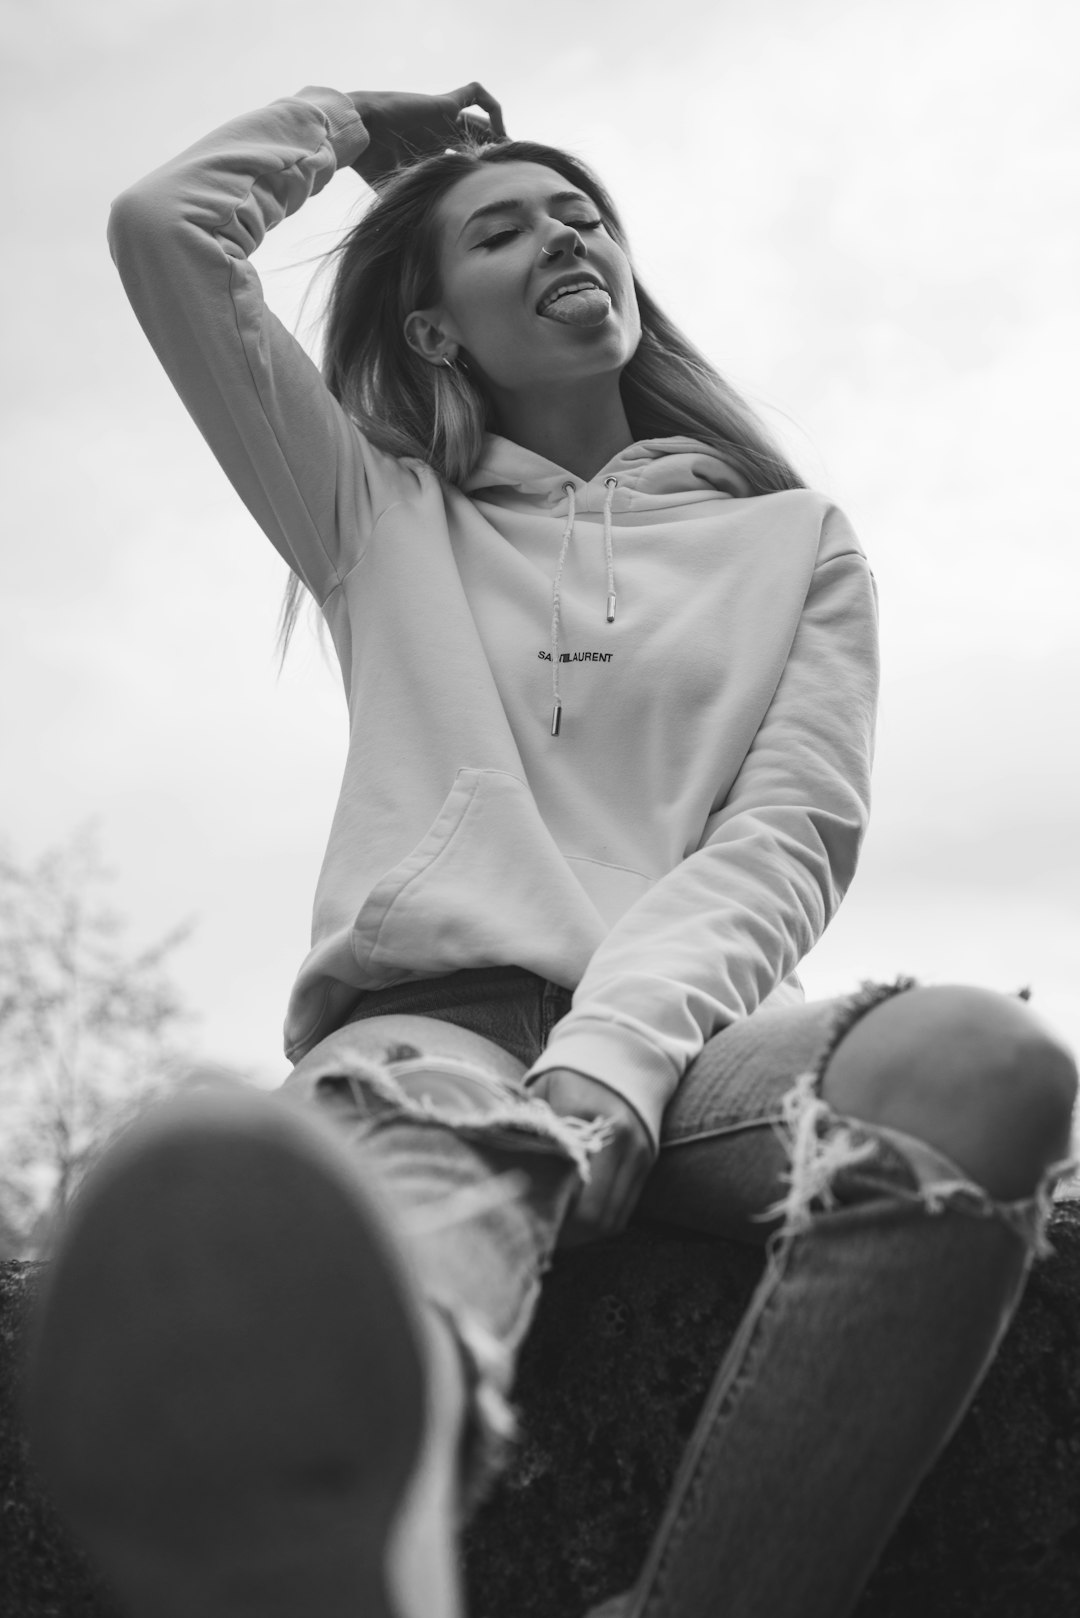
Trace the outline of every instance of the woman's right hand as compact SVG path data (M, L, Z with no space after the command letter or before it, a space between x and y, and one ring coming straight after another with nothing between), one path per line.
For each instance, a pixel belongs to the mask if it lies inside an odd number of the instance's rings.
M498 140L507 139L500 104L476 81L441 95L431 96L401 92L353 92L349 95L371 138L368 147L351 166L373 187L397 167L445 149L470 131ZM477 116L463 110L476 105L489 116L486 124Z

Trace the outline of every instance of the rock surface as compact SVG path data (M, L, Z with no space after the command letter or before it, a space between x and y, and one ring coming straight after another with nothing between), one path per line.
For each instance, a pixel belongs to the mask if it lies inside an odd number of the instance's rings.
M684 1234L640 1227L615 1242L565 1254L548 1277L541 1309L524 1351L517 1392L525 1432L514 1467L472 1525L465 1542L470 1618L573 1618L634 1580L705 1392L759 1278L761 1259L751 1248L688 1239ZM1056 1252L1033 1269L1019 1313L971 1409L913 1501L859 1603L855 1618L1050 1618L1080 1610L1080 1203L1060 1203L1049 1230ZM6 1618L119 1618L29 1475L15 1412L20 1346L41 1266L11 1262L0 1267L0 1608Z

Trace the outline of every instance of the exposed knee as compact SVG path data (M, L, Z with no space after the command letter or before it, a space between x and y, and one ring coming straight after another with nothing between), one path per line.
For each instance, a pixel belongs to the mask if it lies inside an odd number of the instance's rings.
M879 1003L847 1031L828 1060L821 1094L838 1113L894 1128L927 1141L999 1200L1016 1200L1031 1195L1048 1166L1068 1155L1077 1084L1077 1062L1068 1047L1025 1002L987 989L963 986L933 986L909 990Z

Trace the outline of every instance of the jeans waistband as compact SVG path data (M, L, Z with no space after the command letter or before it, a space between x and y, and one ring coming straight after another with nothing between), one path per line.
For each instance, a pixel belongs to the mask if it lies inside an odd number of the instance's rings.
M540 994L547 984L545 979L529 970L516 965L498 965L478 968L467 968L434 977L407 981L364 993L349 1019L354 1021L376 1014L390 1014L406 1004L411 1008L416 1003L427 999L465 1002L533 992Z

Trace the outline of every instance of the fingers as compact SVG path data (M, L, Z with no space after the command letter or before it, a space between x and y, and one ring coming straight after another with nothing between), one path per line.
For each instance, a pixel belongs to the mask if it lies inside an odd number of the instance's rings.
M637 1199L636 1189L631 1195L616 1174L599 1175L594 1161L593 1177L588 1185L583 1188L569 1215L566 1230L566 1245L580 1245L613 1236L622 1232L628 1224Z
M581 1184L563 1229L563 1245L576 1245L620 1232L628 1223L652 1164L654 1152L647 1130L632 1107L606 1084L572 1069L552 1068L538 1075L530 1087L533 1094L545 1101L557 1113L581 1119L605 1120L611 1129L607 1145L590 1157L588 1183Z
M624 1154L610 1182L602 1216L605 1233L616 1234L624 1230L629 1223L642 1190L649 1165L636 1156Z
M490 96L486 91L482 91L477 103L489 114L493 135L496 140L505 140L509 138L506 130L502 111L500 103Z
M573 1205L566 1227L566 1245L578 1245L617 1234L626 1228L641 1194L651 1163L649 1156L637 1150L633 1142L617 1135L609 1144L590 1158L590 1175L588 1183L582 1185Z
M572 1204L560 1235L560 1245L572 1247L589 1243L614 1233L609 1209L612 1201L612 1182L615 1176L612 1167L602 1163L603 1153L591 1160L589 1182L580 1186L576 1197Z
M458 105L458 121L460 121L467 107L478 106L487 113L490 121L490 131L493 138L497 140L508 139L500 104L477 80L451 93L451 97Z

